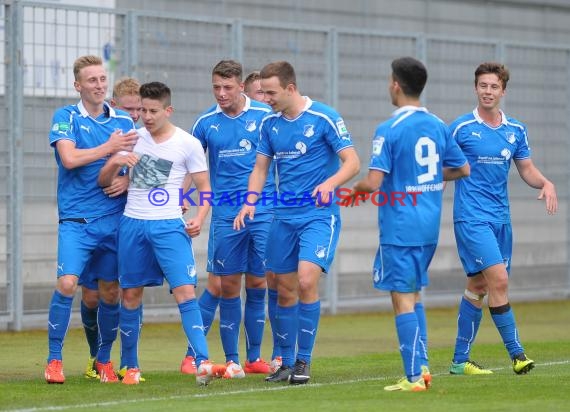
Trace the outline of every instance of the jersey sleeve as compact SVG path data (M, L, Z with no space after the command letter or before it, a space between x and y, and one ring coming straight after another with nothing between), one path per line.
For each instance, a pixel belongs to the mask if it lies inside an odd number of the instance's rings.
M369 169L382 171L389 174L392 168L391 143L387 136L390 131L389 128L380 125L377 129L372 142L372 151L369 165Z
M271 119L266 117L262 120L259 131L259 142L257 148L257 153L271 158L275 155L270 141L270 136L272 124Z
M207 135L205 131L204 122L202 118L197 120L193 126L191 131L190 134L194 136L200 143L203 149L203 151L206 151L208 146L207 141Z
M353 147L352 139L350 133L349 133L342 117L335 111L331 109L329 112L329 119L330 121L328 130L325 136L328 143L337 153L342 150L348 147Z
M76 143L76 137L74 133L75 132L73 122L73 112L72 112L63 108L55 112L52 120L52 124L49 136L50 145L54 148L56 142L63 139L70 140Z
M190 136L190 139L186 142L188 153L186 157L186 167L189 173L196 173L206 171L208 170L206 158L204 151L201 145L199 140L194 136Z
M517 137L517 147L514 154L513 158L517 160L527 159L531 157L531 151L529 146L527 134L527 130L525 126L522 126L522 130Z
M444 127L444 132L446 137L446 141L445 150L442 163L443 167L448 167L455 168L463 166L468 162L460 147L457 141L452 137L451 132L445 125Z

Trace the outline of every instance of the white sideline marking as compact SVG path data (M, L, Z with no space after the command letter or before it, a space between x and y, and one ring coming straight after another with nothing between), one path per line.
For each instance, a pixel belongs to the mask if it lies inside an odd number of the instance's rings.
M312 383L308 385L294 385L276 386L268 388L256 388L233 391L185 395L177 395L162 397L143 398L128 400L123 400L85 404L54 406L20 409L11 409L6 411L16 412L62 411L63 410L85 408L108 407L115 407L120 405L170 400L202 398L221 396L237 395L258 392L278 391L299 388L313 388L343 384L348 384L361 382L378 381L398 378L402 376L386 377L373 377L344 381L324 383ZM549 366L569 364L570 360L542 363L536 363L535 366ZM431 374L434 376L452 376L446 373ZM502 368L492 368L493 371L508 369L504 367Z

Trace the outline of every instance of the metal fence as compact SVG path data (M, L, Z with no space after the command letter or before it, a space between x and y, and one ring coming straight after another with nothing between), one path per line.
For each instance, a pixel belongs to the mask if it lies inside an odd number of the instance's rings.
M422 101L447 122L474 107L473 70L483 60L497 60L507 63L512 73L505 110L528 125L534 161L557 185L562 205L560 216L546 221L542 207L528 206L534 194L520 179L513 179L511 190L515 228L521 227L519 263L530 274L510 289L530 292L535 289L554 294L569 291L567 211L570 116L570 47L563 45L519 44L470 38L459 39L415 33L398 33L189 16L130 10L106 9L16 1L0 3L4 24L0 31L0 103L0 275L0 323L17 330L32 325L37 317L44 319L54 281L57 242L56 167L47 137L53 110L78 99L73 87L72 63L79 55L94 54L103 56L111 81L127 74L143 81L165 81L173 89L174 123L188 130L200 112L212 103L211 67L222 58L237 58L248 72L274 60L288 60L295 66L301 92L336 107L343 116L365 165L369 155L370 138L377 124L393 111L386 89L392 59L408 54L426 61L430 76ZM322 287L324 307L333 313L340 309L356 310L373 301L387 298L374 292L370 285L370 269L377 242L375 210L347 210L334 270ZM461 272L450 232L450 218L444 213L441 244L432 267L437 275L429 294L435 298L461 290L462 276L449 283L445 273ZM158 291L144 307L147 314L164 303ZM198 260L205 257L206 234L196 245ZM446 208L451 203L447 193Z

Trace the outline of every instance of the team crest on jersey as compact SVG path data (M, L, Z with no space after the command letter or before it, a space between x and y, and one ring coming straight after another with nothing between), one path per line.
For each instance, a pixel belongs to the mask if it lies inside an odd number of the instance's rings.
M307 146L302 142L297 142L295 146L295 147L301 154L305 154L307 150Z
M511 157L511 151L509 149L505 148L501 151L501 156L502 156L506 159L504 160L509 160Z
M314 136L314 125L310 124L311 125L305 125L303 135L308 138Z
M507 132L506 134L506 138L509 143L511 144L515 143L516 140L515 133L511 132Z
M246 120L246 123L245 128L248 132L252 132L256 130L256 121L254 120Z
M250 151L252 147L252 145L250 141L246 139L241 139L239 143L239 146L243 148L247 151Z
M316 257L320 259L324 259L326 255L326 248L323 246L317 245L315 252Z
M373 141L372 154L375 156L379 156L381 153L383 145L385 141L385 137L381 136L377 136Z

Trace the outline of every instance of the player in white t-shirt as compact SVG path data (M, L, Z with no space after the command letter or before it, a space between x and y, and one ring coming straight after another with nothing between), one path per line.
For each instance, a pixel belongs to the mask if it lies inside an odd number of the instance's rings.
M99 184L103 185L123 167L129 166L131 175L124 215L121 219L118 238L119 278L122 294L119 326L122 340L121 365L127 365L127 372L122 382L126 384L139 384L140 374L138 359L138 343L140 332L142 299L144 286L161 286L165 277L181 312L182 325L192 348L198 369L196 376L197 383L205 386L214 376L222 376L225 372L225 366L212 364L208 359L208 349L201 316L195 293L197 277L191 239L199 234L210 207L209 202L200 202L195 216L187 221L183 220L181 205L182 199L180 188L185 194L184 179L189 173L200 194L211 193L205 156L199 141L170 122L172 111L170 90L164 83L152 82L141 85L140 91L142 102L141 118L145 127L138 130L139 139L132 152L114 155L103 168L99 177Z

